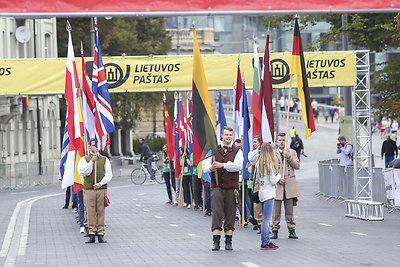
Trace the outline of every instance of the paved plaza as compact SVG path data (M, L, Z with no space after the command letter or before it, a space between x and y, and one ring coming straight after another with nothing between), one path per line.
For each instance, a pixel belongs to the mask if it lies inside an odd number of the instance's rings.
M338 158L335 153L338 133L336 124L317 123L317 130L308 140L304 140L304 127L301 122L291 122L288 127L295 126L304 143L308 158L302 158L301 168L296 175L302 195L295 210L296 230L299 240L289 240L284 219L276 243L280 248L275 251L260 251L260 236L251 227L245 228L236 227L233 238L234 251L212 251L211 217L204 217L202 212L164 204L167 200L165 185L154 184L134 185L126 176L115 178L110 182L108 193L111 203L106 209L106 226L105 237L107 244L85 244L86 239L79 232L79 227L75 220L75 213L70 209L61 209L64 203L65 191L60 189L60 185L44 186L20 190L0 191L0 239L2 247L0 253L0 265L11 266L217 266L399 266L400 240L400 212L385 213L385 220L372 222L344 217L344 204L337 201L328 201L314 196L318 191L318 161L323 159ZM374 153L379 155L381 140L377 135L373 140ZM382 160L376 159L376 166L383 166ZM281 129L285 126L281 120Z

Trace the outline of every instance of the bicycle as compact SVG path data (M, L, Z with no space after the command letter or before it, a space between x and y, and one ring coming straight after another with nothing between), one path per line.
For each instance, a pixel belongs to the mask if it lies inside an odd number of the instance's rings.
M140 168L138 168L134 169L131 173L131 179L132 183L138 185L142 184L146 181L148 176L150 177L150 175L147 169L147 163L142 161L142 164ZM155 181L160 184L166 183L165 182L162 173L157 165L158 159L156 155L153 160L154 164L152 164L155 177Z

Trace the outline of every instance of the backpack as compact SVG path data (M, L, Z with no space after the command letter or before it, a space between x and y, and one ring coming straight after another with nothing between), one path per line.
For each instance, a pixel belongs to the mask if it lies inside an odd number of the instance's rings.
M293 149L297 150L300 149L300 141L297 139L296 139L293 144Z
M349 143L347 143L344 148L346 148L347 145L350 145L351 147L350 153L348 155L349 158L353 160L354 160L354 159L353 155L354 157L353 153L353 145Z

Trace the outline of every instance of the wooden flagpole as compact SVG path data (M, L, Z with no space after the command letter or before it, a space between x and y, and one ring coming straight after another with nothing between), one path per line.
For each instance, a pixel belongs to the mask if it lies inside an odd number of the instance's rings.
M291 74L290 77L290 82L288 96L287 114L286 122L285 139L284 152L286 149L288 140L288 136L289 126L288 126L290 106L291 93L292 85L293 74ZM284 177L286 165L286 157L282 157L284 158L283 165L282 173L283 183L285 180L285 175Z

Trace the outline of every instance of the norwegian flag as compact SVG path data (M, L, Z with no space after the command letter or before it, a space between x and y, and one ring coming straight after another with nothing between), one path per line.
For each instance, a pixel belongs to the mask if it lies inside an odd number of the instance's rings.
M187 126L186 119L184 113L183 105L182 104L182 100L179 101L180 113L180 130L179 141L179 145L180 147L183 146L186 148L187 148Z
M95 118L96 138L99 143L98 147L102 150L105 148L107 140L107 135L115 130L113 119L113 115L112 111L111 104L106 77L106 72L102 60L98 32L97 18L95 18L95 52L93 65L92 80L92 89L96 105L95 114Z
M83 49L83 45L81 41L81 47L82 69L82 112L86 130L87 142L92 138L95 138L95 114L96 104L91 90L89 84L89 78L87 74L85 63Z
M180 115L179 102L177 94L175 96L174 115L173 130L173 134L175 137L175 156L174 158L175 178L179 178L179 177L181 170L179 150L179 142L180 122Z
M188 95L187 102L187 136L188 144L189 156L193 151L193 129L192 124L193 114L192 116L193 105L191 95Z

